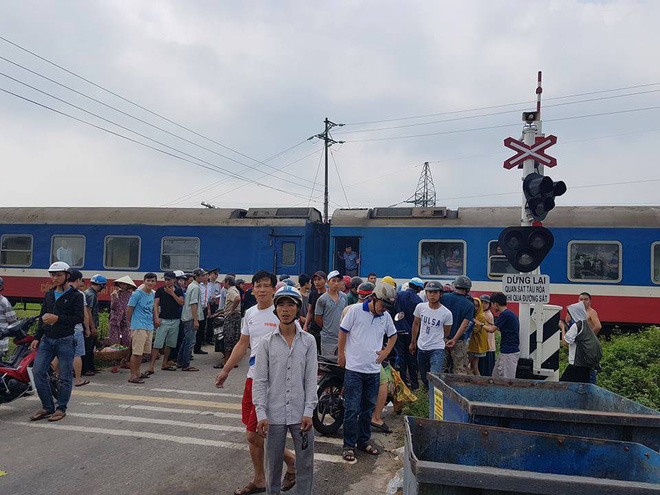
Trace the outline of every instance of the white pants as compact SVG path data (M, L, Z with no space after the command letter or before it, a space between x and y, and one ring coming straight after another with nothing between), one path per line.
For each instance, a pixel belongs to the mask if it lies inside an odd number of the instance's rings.
M495 378L515 378L518 360L519 360L520 352L516 352L518 353L502 354L501 352L495 363L492 376Z

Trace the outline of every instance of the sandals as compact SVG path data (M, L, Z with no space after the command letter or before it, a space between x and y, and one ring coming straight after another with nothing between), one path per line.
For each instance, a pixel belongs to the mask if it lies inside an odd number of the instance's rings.
M388 425L384 422L380 424L376 423L372 421L371 423L371 427L388 434L392 432Z
M182 371L192 372L196 372L199 371L198 369L192 366L189 366L185 368L182 368ZM259 492L248 492L251 493L261 493ZM264 490L265 492L265 487Z
M342 458L343 460L348 462L352 462L356 460L355 453L354 449L348 448L344 448L342 452Z
M247 495L266 492L266 487L260 487L256 486L252 481L249 484L242 488L238 488L234 491L234 495Z
M50 422L56 422L62 420L65 416L66 418L66 414L65 412L60 410L56 410L51 416L48 420Z
M357 448L360 450L371 455L377 456L381 454L381 452L375 447L370 443L367 443Z
M169 366L161 367L161 370L168 371L176 371L176 366L171 366L171 365Z
M281 491L284 491L282 492L288 491L295 486L296 482L296 473L292 473L286 472L282 481L281 486Z
M134 378L132 379L128 379L128 382L131 383L138 384L142 384L146 382L143 379L139 378Z
M144 372L138 377L141 379L146 379L150 378L150 375L154 373L153 372L149 373L150 372Z
M92 383L88 380L84 380L83 382L73 385L76 387L80 387Z
M37 412L30 417L30 421L36 421L47 418L53 415L53 412L49 412L47 411L42 409Z

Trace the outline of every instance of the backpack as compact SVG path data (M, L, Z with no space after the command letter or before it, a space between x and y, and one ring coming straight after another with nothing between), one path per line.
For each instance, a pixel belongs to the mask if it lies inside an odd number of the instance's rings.
M597 337L589 325L586 321L576 321L578 332L576 339L576 349L574 362L574 366L587 367L592 369L597 368L603 355L602 348Z

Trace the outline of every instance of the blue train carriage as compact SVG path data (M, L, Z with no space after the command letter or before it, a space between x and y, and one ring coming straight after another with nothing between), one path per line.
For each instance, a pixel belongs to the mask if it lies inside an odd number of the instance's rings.
M273 270L277 274L297 275L303 271L311 272L324 264L326 258L327 230L321 221L321 213L313 208L195 209L186 208L0 208L0 277L5 279L5 295L15 300L39 300L49 287L46 269L52 261L61 260L83 271L86 277L100 272L111 280L127 275L139 281L149 271L160 274L168 270L180 269L190 271L197 267L220 267L223 272L232 272L248 280L259 269Z
M473 281L474 295L501 290L501 276L514 271L498 248L497 238L504 227L520 224L520 207L475 207L452 210L440 207L426 208L402 208L342 209L334 211L330 235L330 266L341 268L342 261L336 254L349 245L360 254L360 276L375 272L380 277L391 274L400 284L414 276L450 282L458 275L467 274ZM556 207L543 224L555 234L555 245L541 266L542 273L550 276L552 294L550 303L565 306L576 301L579 292L589 292L602 321L609 324L660 324L660 283L660 207Z

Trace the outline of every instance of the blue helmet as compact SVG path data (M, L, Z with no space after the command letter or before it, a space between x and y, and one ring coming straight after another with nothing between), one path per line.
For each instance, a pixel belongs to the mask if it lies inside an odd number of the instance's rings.
M277 306L278 301L284 298L287 298L293 301L300 309L303 301L302 296L296 288L291 286L285 285L278 290L275 294L273 300L275 306Z
M424 283L420 278L416 277L413 277L409 282L409 286L414 286L420 288L420 289L424 287Z
M108 282L106 277L100 274L95 274L90 280L90 282L95 284L102 285L107 285Z
M290 278L288 278L282 281L286 284L286 285L291 287L295 287L295 282Z

